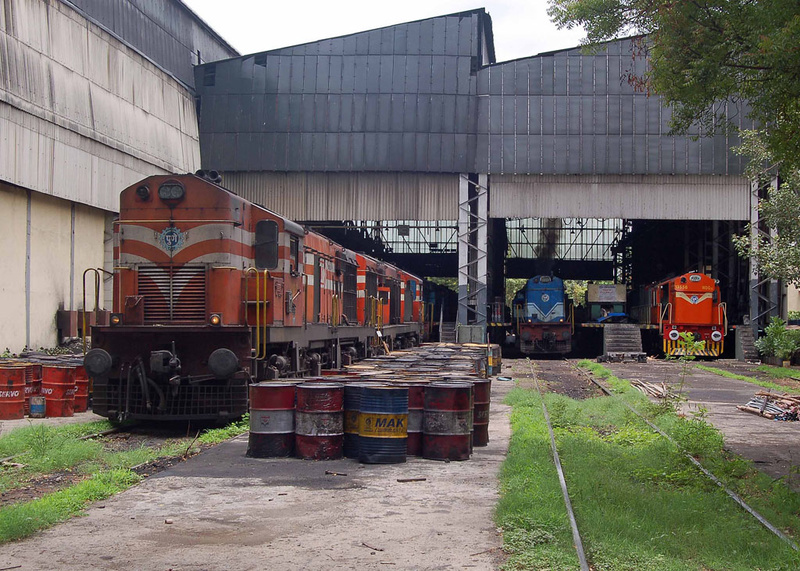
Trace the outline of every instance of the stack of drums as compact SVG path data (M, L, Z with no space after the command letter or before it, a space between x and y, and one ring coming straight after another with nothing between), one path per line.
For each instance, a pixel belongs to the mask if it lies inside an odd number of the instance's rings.
M491 380L485 379L472 380L474 400L473 417L473 442L474 446L487 446L489 442L489 433L488 429L489 423L490 398L491 390Z
M323 460L340 459L343 453L344 422L343 418L344 398L344 385L340 383L314 382L306 382L296 386L295 446L297 456L304 459Z
M403 386L362 386L359 416L359 461L363 463L401 463L406 461L407 445L407 432L409 391Z
M432 382L424 388L423 435L423 447L422 454L424 458L440 460L468 460L470 456L473 405L472 396L472 384L468 382Z
M345 384L344 389L344 420L343 455L348 458L358 459L359 455L359 421L361 401L361 394L364 387L375 386L383 386L384 383L365 381L363 382L353 382Z
M41 394L46 400L46 417L70 417L74 415L75 384L75 368L70 366L59 366L43 365L42 370L42 377Z
M0 368L0 419L5 420L11 420L24 418L25 411L24 407L25 403L25 366L3 365Z
M271 457L286 457L294 454L295 444L295 391L296 383L274 382L263 382L249 386L250 416L250 427L247 456L260 458Z
M88 409L89 393L89 378L85 368L82 364L75 367L75 387L74 410L75 413L86 412Z

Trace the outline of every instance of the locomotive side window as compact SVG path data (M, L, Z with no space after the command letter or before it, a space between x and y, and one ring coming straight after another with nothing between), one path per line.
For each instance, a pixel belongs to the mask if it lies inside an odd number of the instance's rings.
M278 226L276 222L271 220L263 220L257 222L256 226L255 247L255 264L258 269L273 269L277 267L278 261Z
M293 275L300 275L298 260L299 256L299 238L292 235L290 238L290 270Z

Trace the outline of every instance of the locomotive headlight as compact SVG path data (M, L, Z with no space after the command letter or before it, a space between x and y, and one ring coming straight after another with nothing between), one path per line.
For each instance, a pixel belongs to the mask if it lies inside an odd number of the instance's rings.
M120 313L112 313L110 317L110 324L113 326L121 325L123 321L123 315Z
M671 329L668 335L669 339L673 341L677 341L680 337L680 332L676 329Z
M219 314L212 314L209 319L209 323L213 326L219 326L221 323L221 315Z
M158 190L159 199L176 201L182 199L185 194L185 190L182 185L175 181L168 181L161 185Z
M718 342L722 340L722 333L719 331L712 331L711 336L711 340L715 342Z

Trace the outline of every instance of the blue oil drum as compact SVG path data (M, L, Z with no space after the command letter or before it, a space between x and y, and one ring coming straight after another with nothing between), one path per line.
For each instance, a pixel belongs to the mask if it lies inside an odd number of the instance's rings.
M361 394L364 387L375 387L384 386L384 383L368 381L362 381L360 382L353 382L345 384L344 391L344 430L343 451L344 457L356 459L359 457L359 421L361 401Z
M359 461L363 463L401 463L406 461L408 413L408 388L397 386L364 386L361 391L361 400L359 412Z

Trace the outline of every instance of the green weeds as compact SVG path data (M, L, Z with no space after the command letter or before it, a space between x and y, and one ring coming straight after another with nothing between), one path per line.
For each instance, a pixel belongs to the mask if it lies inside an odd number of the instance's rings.
M796 535L800 529L800 495L754 470L749 462L725 454L720 433L705 422L702 414L685 419L666 409L649 406L646 398L596 363L583 363L613 387L620 396L575 401L553 393L544 396L555 431L558 448L587 555L595 570L618 571L797 569L800 557L733 502L719 488L699 472L675 445L656 433L624 405L624 401L644 412L683 447L743 496L756 509L782 529ZM497 523L503 530L508 557L504 570L579 568L551 453L538 393L516 389L509 394L507 402L512 405L512 436L508 458L501 471L501 497L496 514Z

